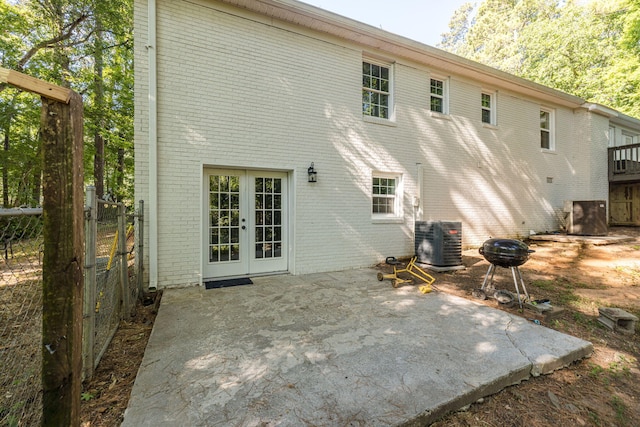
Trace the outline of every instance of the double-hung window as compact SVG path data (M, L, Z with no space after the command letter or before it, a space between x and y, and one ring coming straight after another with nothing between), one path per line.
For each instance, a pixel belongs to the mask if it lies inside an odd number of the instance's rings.
M397 218L401 217L401 179L399 175L387 173L374 173L372 177L372 214L373 218L383 219L388 218Z
M540 145L541 149L551 151L555 150L554 131L554 118L553 111L548 109L540 108Z
M495 106L494 108L495 100L495 95L484 91L481 95L481 118L482 122L488 124L495 125Z
M362 105L363 115L385 119L390 119L391 107L391 67L388 65L384 65L367 61L363 61L362 86Z
M442 79L430 78L430 111L443 114L447 114L447 81Z

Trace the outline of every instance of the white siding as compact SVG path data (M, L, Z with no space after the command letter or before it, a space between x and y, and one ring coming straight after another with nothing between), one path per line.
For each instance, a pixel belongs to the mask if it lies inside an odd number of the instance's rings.
M388 126L363 121L361 109L361 76L363 51L357 46L260 17L214 2L159 2L158 11L158 238L158 269L160 286L196 283L200 281L202 212L202 166L260 168L288 171L293 181L293 236L292 273L299 274L371 265L387 256L410 255L413 250L414 195L422 199L422 219L462 220L464 245L477 245L490 236L526 236L530 230L541 231L558 229L554 213L567 198L606 198L606 138L601 153L593 136L608 126L585 132L590 115L545 103L544 107L555 109L556 153L541 152L539 136L539 102L497 89L497 126L484 126L480 114L481 83L450 76L450 116L433 116L429 110L429 76L444 74L392 56L394 75L395 122ZM136 199L148 198L147 99L145 1L136 1ZM371 171L402 173L404 183L403 222L382 224L371 222ZM307 184L306 168L313 161L318 172L318 183ZM417 194L418 163L423 164L423 194Z

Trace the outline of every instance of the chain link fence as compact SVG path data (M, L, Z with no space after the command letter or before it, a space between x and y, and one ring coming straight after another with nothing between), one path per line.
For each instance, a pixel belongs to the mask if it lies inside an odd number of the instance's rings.
M42 230L43 226L42 209L1 209L0 214L0 247L2 251L0 265L0 426L40 425L42 399L40 374L42 362L41 352L42 320L42 255L43 243Z
M89 188L87 192L88 209L86 213L85 293L83 347L83 364L85 377L91 377L101 358L111 341L121 320L130 317L133 313L136 301L141 293L134 253L135 249L135 231L141 217L137 214L127 217L124 204L95 199L94 189Z
M39 425L41 421L42 403L42 259L44 243L42 232L43 226L42 209L0 209L0 329L0 426L10 427ZM142 285L138 279L142 277L141 248L136 247L136 232L141 232L142 212L127 215L124 204L96 200L94 191L90 186L87 190L87 205L85 209L85 278L83 336L83 372L77 374L89 379L111 341L121 320L130 317L134 312L137 299L142 296Z

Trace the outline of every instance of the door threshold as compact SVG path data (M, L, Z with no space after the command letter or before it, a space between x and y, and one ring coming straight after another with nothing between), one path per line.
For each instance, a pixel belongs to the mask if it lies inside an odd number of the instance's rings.
M204 284L205 282L221 280L248 279L259 277L271 276L280 275L288 275L292 274L288 271L279 271L275 272L268 272L258 273L246 275L239 275L223 276L203 278L202 283Z

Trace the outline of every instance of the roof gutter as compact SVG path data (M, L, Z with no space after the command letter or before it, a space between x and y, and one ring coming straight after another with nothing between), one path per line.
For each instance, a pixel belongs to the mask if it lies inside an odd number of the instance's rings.
M614 110L599 104L593 103L585 103L581 106L589 111L609 118L613 118L617 117L621 114Z

